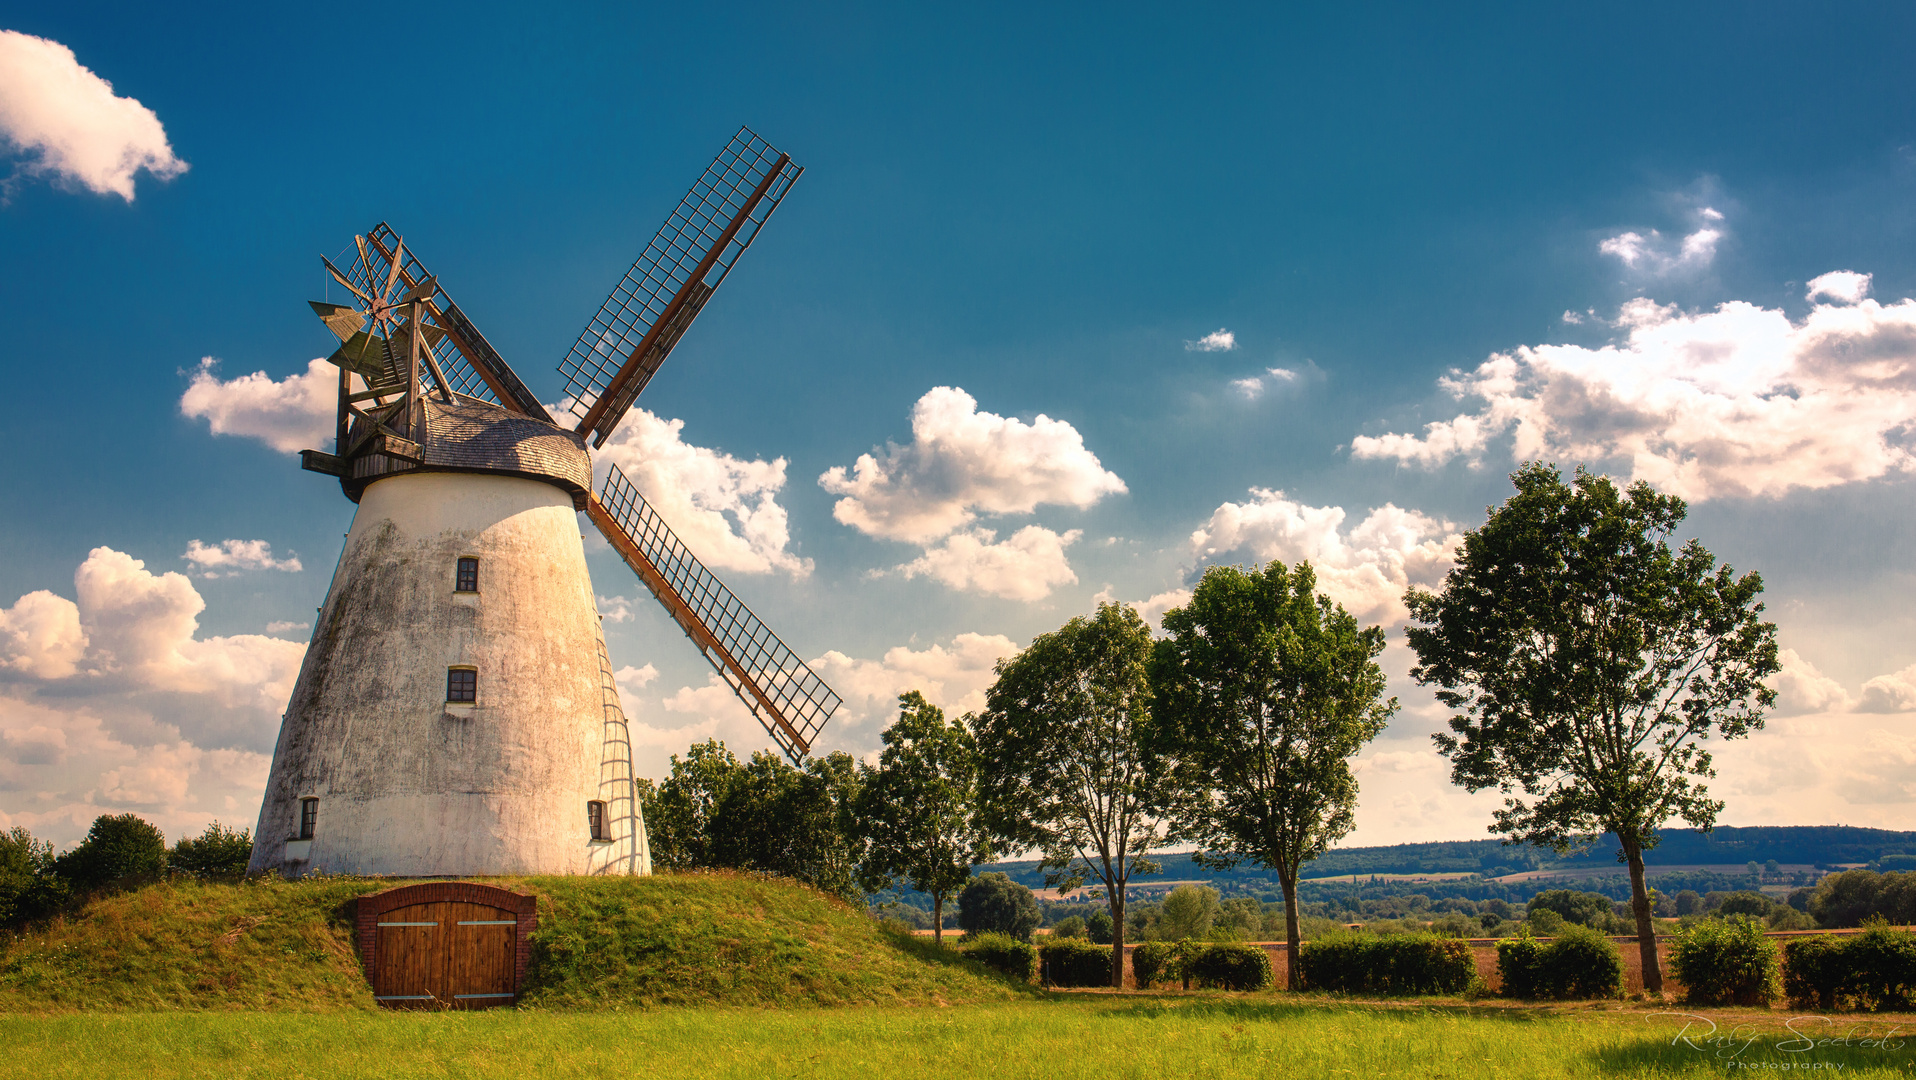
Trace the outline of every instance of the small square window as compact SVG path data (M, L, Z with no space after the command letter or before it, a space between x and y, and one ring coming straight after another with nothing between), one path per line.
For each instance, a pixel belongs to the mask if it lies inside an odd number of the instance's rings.
M462 557L457 560L456 583L455 589L459 592L475 592L479 591L478 580L478 564L479 560L475 557Z
M299 840L310 840L314 837L316 825L317 811L319 800L315 798L303 798L301 802L300 819L298 835Z
M601 801L589 801L587 805L590 839L597 841L603 841L609 839L606 823L605 803Z
M451 702L476 702L476 670L471 668L449 668L446 701Z

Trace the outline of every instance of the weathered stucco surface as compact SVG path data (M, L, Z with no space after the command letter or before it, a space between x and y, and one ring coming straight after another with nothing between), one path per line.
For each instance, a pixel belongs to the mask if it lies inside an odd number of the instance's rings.
M594 600L571 495L551 484L519 477L420 471L379 480L366 488L284 719L255 837L251 870L427 876L535 873L650 873L644 826L633 793L629 743ZM447 671L456 665L477 669L477 700L468 706L446 702ZM479 558L479 593L455 593L456 562L462 555ZM611 842L589 839L587 801L606 802ZM302 798L320 799L312 843L296 843Z

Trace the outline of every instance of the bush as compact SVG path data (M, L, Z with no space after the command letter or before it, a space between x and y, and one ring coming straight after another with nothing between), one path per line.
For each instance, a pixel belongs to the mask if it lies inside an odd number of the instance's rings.
M1111 952L1109 947L1100 947L1080 938L1066 937L1052 939L1039 949L1043 981L1051 985L1066 987L1109 986L1111 981Z
M970 937L963 948L964 954L1021 982L1029 982L1036 971L1037 951L1033 946L1002 933L986 932Z
M1844 951L1849 974L1841 991L1856 1007L1874 1011L1903 1011L1911 1008L1912 998L1916 998L1916 935L1908 931L1888 929L1879 919L1865 924L1868 929L1847 941Z
M1462 993L1476 981L1475 964L1468 945L1462 940L1421 932L1382 937L1357 933L1333 935L1302 944L1299 955L1300 973L1307 988L1357 993L1404 995Z
M1160 941L1150 941L1139 945L1130 953L1134 980L1140 989L1152 988L1160 979L1171 980L1179 977L1177 958L1178 950L1175 943Z
M986 872L972 878L958 895L959 925L969 935L992 933L1003 934L1027 943L1041 921L1041 913L1031 890L1013 881L1003 872Z
M1845 986L1850 970L1846 952L1848 941L1831 936L1795 938L1784 945L1784 991L1792 1007L1833 1011L1838 1007L1837 994Z
M1268 954L1261 947L1240 943L1214 943L1196 951L1184 965L1189 977L1201 986L1238 991L1254 991L1268 988L1274 980Z
M250 830L230 830L214 820L198 838L183 838L168 855L167 865L170 871L209 880L236 880L245 876L250 860L252 845Z
M1051 927L1051 937L1055 939L1064 938L1084 938L1086 934L1086 924L1083 918L1073 915L1061 919Z
M1746 915L1733 915L1723 920L1704 920L1680 929L1671 947L1670 968L1686 989L1686 1001L1695 1004L1767 1005L1782 995L1777 946L1764 935L1764 925Z
M1108 911L1101 910L1093 913L1085 923L1090 940L1095 944L1106 945L1112 944L1114 939L1114 923Z
M1587 927L1567 926L1555 939L1547 943L1536 940L1526 929L1517 937L1505 939L1495 946L1503 996L1526 999L1616 998L1621 996L1624 965L1619 951L1605 936Z
M53 871L70 882L77 891L86 891L158 877L167 867L167 850L164 835L159 829L135 814L102 815L94 821L85 840L75 848L59 856L53 863Z

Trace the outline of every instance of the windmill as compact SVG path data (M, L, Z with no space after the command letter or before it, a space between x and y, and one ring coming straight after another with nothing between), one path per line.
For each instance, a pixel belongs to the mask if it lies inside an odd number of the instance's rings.
M334 451L304 450L302 467L336 477L357 510L283 721L257 828L251 870L419 876L526 873L649 873L650 859L632 773L629 740L575 516L582 510L793 761L805 756L841 699L688 549L615 465L596 493L586 439L601 447L803 170L748 129L742 127L685 196L561 361L566 415L555 419L386 223L359 237L345 267L323 260L349 301L311 305L337 339L338 413Z

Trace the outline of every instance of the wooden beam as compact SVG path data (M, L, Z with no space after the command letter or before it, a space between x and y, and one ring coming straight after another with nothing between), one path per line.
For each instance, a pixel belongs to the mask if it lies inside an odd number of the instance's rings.
M762 199L790 159L782 152L780 157L724 231L655 322L596 400L575 430L582 434L593 429L633 375L643 357L680 308L684 306L696 283L700 282L729 244L751 212ZM601 439L596 445L604 445Z
M792 725L773 701L642 552L596 496L588 493L586 513L612 546L701 650L717 658L713 665L738 680L735 691L749 706L754 698L803 755L810 752L810 743Z

